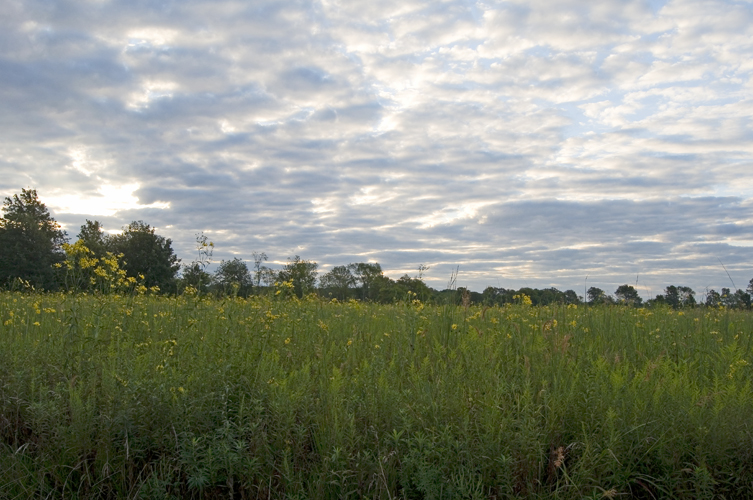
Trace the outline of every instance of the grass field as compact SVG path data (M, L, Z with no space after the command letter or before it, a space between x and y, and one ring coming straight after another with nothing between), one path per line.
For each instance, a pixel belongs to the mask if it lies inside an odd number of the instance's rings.
M395 306L272 297L218 300L189 297L34 295L0 293L0 498L543 498L753 498L753 406L751 352L753 313L711 309L676 311L661 309L508 306L504 308L433 306L410 300Z

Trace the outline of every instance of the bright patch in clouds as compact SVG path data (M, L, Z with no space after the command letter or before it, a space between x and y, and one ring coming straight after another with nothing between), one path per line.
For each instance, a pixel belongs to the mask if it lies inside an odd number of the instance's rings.
M510 1L348 1L227 0L165 3L59 1L54 9L41 0L6 4L0 23L0 191L9 194L34 186L64 224L74 227L99 216L109 230L139 219L163 229L183 258L190 259L196 231L212 231L219 259L265 251L277 263L295 255L333 265L374 259L398 273L429 264L428 281L441 283L460 264L459 284L482 290L484 286L553 286L580 289L584 279L609 291L642 275L639 288L657 292L670 283L699 289L729 285L720 258L738 283L753 277L753 81L753 3L730 1Z
M137 183L119 186L102 185L98 188L96 196L83 197L69 194L63 194L56 196L41 196L44 202L57 213L66 214L83 214L95 216L112 216L122 211L146 209L158 209L162 210L171 208L168 202L156 202L149 204L140 204L138 198L133 194L141 186Z

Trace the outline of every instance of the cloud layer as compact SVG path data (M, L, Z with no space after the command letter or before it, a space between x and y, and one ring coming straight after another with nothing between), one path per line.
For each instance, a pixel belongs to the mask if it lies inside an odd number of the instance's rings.
M97 218L113 229L142 218L173 239L180 256L190 261L194 233L204 230L216 243L218 259L264 251L278 263L296 254L328 266L368 260L380 261L393 278L427 264L429 284L442 288L454 267L460 265L460 284L479 290L488 285L575 288L594 284L612 292L620 283L637 283L645 297L670 284L690 285L698 291L730 285L721 260L738 286L746 286L753 270L753 3L712 1L608 1L587 5L580 1L253 1L6 1L0 25L0 191L7 195L34 186L72 236L85 218Z

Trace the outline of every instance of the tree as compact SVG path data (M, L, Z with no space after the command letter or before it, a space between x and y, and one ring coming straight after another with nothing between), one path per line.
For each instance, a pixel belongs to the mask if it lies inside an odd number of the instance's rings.
M229 261L222 260L214 276L214 280L222 293L246 297L251 293L253 280L245 262L236 257Z
M260 287L265 274L269 269L265 266L263 264L268 258L265 252L253 252L252 256L254 260L254 284L257 288Z
M129 277L139 278L140 275L144 276L144 285L150 288L155 286L164 292L176 292L176 276L180 266L180 261L175 255L171 246L172 241L156 234L154 229L142 221L135 221L123 228L123 233L108 238L108 245L115 255L122 254L126 272Z
M86 223L80 227L80 231L77 237L79 241L91 251L96 258L101 258L105 256L108 250L108 236L104 231L102 224L98 221L92 221L86 218Z
M642 299L639 295L636 289L632 286L626 284L619 286L615 292L615 296L619 302L624 304L639 307L642 303Z
M735 293L736 303L736 307L738 308L751 309L751 295L739 288Z
M355 263L348 266L360 286L361 296L362 300L378 300L380 288L386 284L384 280L383 272L379 263Z
M607 302L607 296L605 292L601 289L596 287L590 287L587 291L588 302L593 305L598 304L602 304Z
M190 286L201 294L206 294L209 290L209 286L212 280L212 276L204 270L198 262L193 262L190 264L182 266L179 286L181 294Z
M580 300L577 294L574 290L569 289L565 291L563 295L563 299L565 304L579 304Z
M657 294L654 299L649 299L646 303L647 308L648 307L652 307L665 306L667 305L666 297L661 294Z
M722 288L721 299L721 304L729 308L735 308L739 309L746 308L750 308L751 304L751 295L740 289L739 289L732 293L729 288Z
M719 307L722 303L722 299L720 294L716 290L712 289L707 292L705 303L706 306L711 307Z
M676 286L672 285L666 287L664 297L665 303L675 309L687 307L692 307L696 305L695 297L695 293L691 288L684 286Z
M261 271L260 282L266 287L272 287L277 279L278 277L278 272L266 266L262 266Z
M320 289L323 291L332 295L339 300L346 300L350 295L351 290L356 284L356 279L353 275L349 266L336 266L320 278Z
M55 266L66 259L61 245L66 242L66 235L50 214L45 204L38 199L37 191L33 189L22 189L22 193L5 198L3 207L4 217L0 218L0 273L0 284L8 284L17 279L21 279L38 289L55 289L57 285Z
M398 300L407 298L407 293L411 292L415 298L425 301L431 296L431 289L419 278L412 278L406 274L397 280L395 284L399 295Z
M88 290L103 290L102 283L102 267L103 259L109 259L113 256L108 255L107 244L107 237L100 222L87 219L85 224L80 227L80 231L77 236L78 240L72 245L63 244L66 255L66 260L60 282L68 291L75 290L81 291Z
M301 298L305 295L314 291L316 282L318 264L314 262L303 260L297 255L293 259L289 259L287 264L279 271L278 276L279 281L286 282L291 282L293 285L293 290L297 297Z

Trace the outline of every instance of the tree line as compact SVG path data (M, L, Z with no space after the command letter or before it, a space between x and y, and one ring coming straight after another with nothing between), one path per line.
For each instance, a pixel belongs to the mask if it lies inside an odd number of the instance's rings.
M426 302L496 305L515 303L542 305L557 303L600 305L618 304L639 307L666 306L681 308L703 305L711 307L751 308L752 279L746 290L708 290L702 305L696 301L695 292L689 287L671 285L654 298L644 302L634 287L626 284L618 287L613 295L593 286L581 297L573 290L523 288L516 290L489 286L481 293L451 286L444 290L435 290L424 283L422 273L429 267L419 266L417 276L405 275L396 280L386 277L379 263L354 263L338 266L319 276L317 263L294 256L278 271L265 265L269 257L264 253L253 253L252 268L242 259L222 260L213 274L209 272L214 246L203 233L197 234L195 258L188 264L182 264L172 249L172 241L157 234L154 228L142 221L132 221L118 234L107 234L99 221L86 220L72 245L34 189L22 189L21 193L5 198L0 221L0 286L12 289L58 290L102 292L135 288L170 294L188 293L245 296L257 293L285 293L301 297L313 293L325 298L344 301L352 299L385 303L416 299Z

